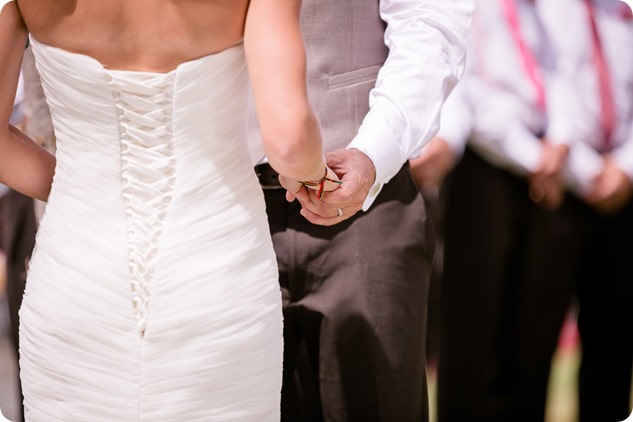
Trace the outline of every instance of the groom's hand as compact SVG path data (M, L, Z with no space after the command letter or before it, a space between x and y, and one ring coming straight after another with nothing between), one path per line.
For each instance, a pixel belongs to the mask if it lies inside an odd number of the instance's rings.
M292 193L288 192L286 198L290 201L296 199L302 204L301 214L309 221L314 224L329 226L336 224L349 218L360 210L374 182L376 173L373 162L362 151L355 149L344 149L326 153L327 164L338 176L343 183L338 189L325 193L322 199L318 198L315 190L299 189Z

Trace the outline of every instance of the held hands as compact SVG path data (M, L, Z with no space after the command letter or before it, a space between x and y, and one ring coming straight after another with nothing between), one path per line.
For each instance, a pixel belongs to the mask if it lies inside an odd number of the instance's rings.
M542 205L544 208L553 210L559 207L562 203L564 195L564 186L562 178L562 171L569 153L569 148L565 145L554 145L550 143L545 139L543 143L542 151L537 168L529 177L529 188L528 193L531 199L534 203Z
M605 214L613 214L618 212L631 198L633 189L628 175L618 167L612 157L607 155L604 159L603 168L601 172L595 180L592 189L584 199L589 205L593 206L596 210Z
M322 178L318 180L314 181L299 181L303 186L309 189L316 190L317 198L321 200L326 192L330 192L336 190L342 183L339 179L337 175L326 165L324 174Z
M301 195L300 191L305 188L309 190L311 189L316 191L316 195L320 200L324 196L325 192L330 192L339 188L342 183L338 177L330 167L326 166L323 178L313 181L298 181L279 175L279 180L282 185L287 191L287 198L294 198L295 195Z
M339 177L342 184L334 186L330 185L334 190L327 191L327 185L325 189L327 193L320 199L317 194L317 190L307 188L300 182L294 181L280 176L280 182L287 190L286 197L289 202L298 200L302 206L301 214L309 221L314 224L329 226L336 224L349 218L358 212L361 208L375 179L375 168L373 162L362 152L356 149L344 149L326 153L328 168Z

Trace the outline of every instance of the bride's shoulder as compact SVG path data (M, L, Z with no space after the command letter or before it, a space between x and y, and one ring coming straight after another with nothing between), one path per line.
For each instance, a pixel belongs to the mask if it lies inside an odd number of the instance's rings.
M7 4L12 2L15 0L0 0L0 10Z

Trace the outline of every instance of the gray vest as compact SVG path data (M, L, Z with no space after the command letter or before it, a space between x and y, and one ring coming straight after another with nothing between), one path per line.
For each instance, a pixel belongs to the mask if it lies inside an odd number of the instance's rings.
M383 41L385 24L379 17L379 0L304 0L302 8L302 23L308 59L308 83L310 100L321 123L324 144L327 150L343 148L352 140L369 108L368 101L369 91L374 87L377 74L389 53ZM249 138L249 146L254 164L259 162L263 156L261 140L255 127L251 127ZM250 120L255 121L254 114Z

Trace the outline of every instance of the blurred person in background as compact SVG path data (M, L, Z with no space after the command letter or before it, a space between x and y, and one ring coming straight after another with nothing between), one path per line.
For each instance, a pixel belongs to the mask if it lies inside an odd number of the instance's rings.
M539 18L534 2L527 0L477 1L469 47L466 73L456 91L463 90L442 112L442 127L438 135L455 157L463 156L447 180L446 197L444 266L441 291L440 340L438 367L438 418L440 422L463 421L536 421L544 419L544 406L525 406L533 401L535 380L525 376L529 369L522 363L522 356L539 349L539 344L523 345L521 327L525 321L526 309L534 307L531 290L541 287L522 278L525 267L526 253L534 242L533 215L539 207L557 208L563 197L562 170L568 154L567 140L559 135L558 122L564 112L564 93L570 89L556 74L554 52Z
M568 193L562 206L555 210L540 210L537 215L540 238L530 252L525 275L527 280L545 286L559 286L557 290L544 288L531 300L540 307L535 307L523 326L525 344L540 343L549 352L554 351L556 330L561 324L574 292L579 307L578 318L582 355L579 377L579 414L581 422L602 421L622 421L631 414L631 377L633 361L633 268L630 257L633 246L633 202L631 198L633 174L633 50L629 47L633 36L633 15L629 6L619 0L558 0L554 2L541 2L539 7L557 54L559 75L573 85L573 95L568 98L564 123L560 133L569 140L570 152L565 171ZM551 354L535 361L535 355L526 353L523 360L532 362L532 372L540 374L541 390L545 389ZM563 27L559 22L563 15L567 23Z
M432 370L436 369L439 341L439 309L443 268L444 234L445 196L444 179L461 158L473 124L473 118L470 104L464 97L467 93L466 85L469 80L461 80L447 99L444 105L441 113L440 128L438 134L423 147L419 156L409 161L413 179L423 196L426 204L436 240L429 285L427 323L427 364Z

